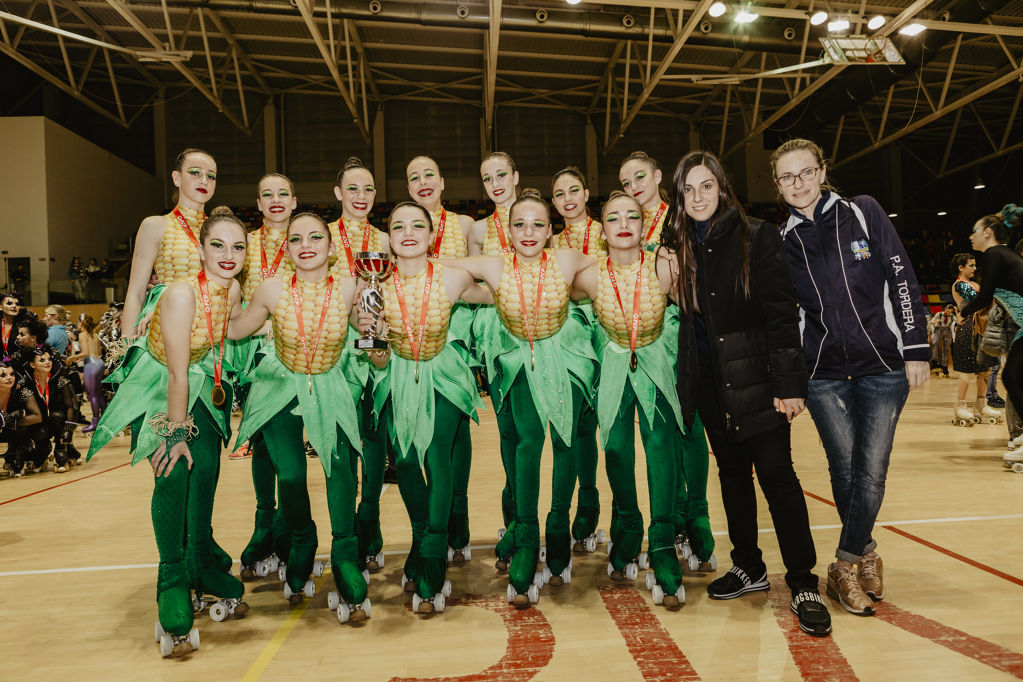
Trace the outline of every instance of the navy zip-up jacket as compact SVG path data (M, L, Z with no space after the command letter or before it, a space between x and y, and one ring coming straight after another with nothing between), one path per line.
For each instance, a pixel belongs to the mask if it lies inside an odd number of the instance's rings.
M925 313L915 273L895 228L878 202L870 196L860 196L847 200L824 190L811 221L794 210L782 233L800 307L800 329L810 379L847 380L904 369L904 361L926 361L930 359Z

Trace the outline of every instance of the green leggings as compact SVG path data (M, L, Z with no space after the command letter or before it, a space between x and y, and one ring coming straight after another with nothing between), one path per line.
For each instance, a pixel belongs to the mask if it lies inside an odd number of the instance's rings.
M187 443L193 462L190 470L186 458L179 458L169 476L155 477L151 506L152 522L161 565L187 566L187 570L161 569L161 575L172 573L176 576L171 582L177 582L187 574L192 589L223 598L240 598L245 591L241 583L217 566L211 549L212 533L211 525L217 473L222 442L212 417L200 401L192 412L199 434ZM158 593L169 586L158 580Z
M472 447L468 415L460 414L453 443L452 462L453 491L452 508L448 526L449 539L447 544L454 549L461 549L469 544L468 507L467 494L471 467Z
M302 419L292 412L297 408L297 400L293 400L267 423L262 431L278 481L280 504L292 533L292 544L287 563L287 581L293 592L299 592L310 575L317 545L316 526L312 519L307 484L307 457L304 449ZM358 543L355 531L355 505L357 453L341 429L337 428L337 446L332 456L330 476L326 476L326 492L332 532L331 560L334 579L343 599L350 603L361 603L366 597L366 584L357 571L346 570L345 564L355 564L358 560Z
M242 568L251 566L270 555L275 550L274 521L276 509L276 487L277 481L267 448L261 433L256 433L249 440L249 449L251 464L251 472L256 501L256 506L253 535L242 553L241 560Z
M413 533L413 547L406 565L406 576L417 579L417 591L422 598L429 598L442 589L447 566L448 524L452 507L453 481L453 450L456 431L451 425L461 423L462 412L439 392L435 392L434 437L424 457L424 467L420 466L419 454L413 446L408 453L399 456L396 466L399 490L409 516ZM398 444L393 443L394 450L399 451Z
M379 506L387 460L387 421L390 417L390 411L386 410L374 424L372 388L367 386L360 398L357 408L360 422L359 426L363 441L362 464L362 491L357 513L360 565L364 565L367 557L374 556L381 551L383 543L379 520Z
M578 466L578 492L576 516L572 526L572 536L577 540L582 540L595 532L599 515L599 495L596 484L599 455L597 444L597 420L595 410L589 404L582 406L574 439L578 443L576 447Z
M715 544L710 527L708 505L706 496L709 461L709 451L703 424L697 412L693 424L682 437L680 459L680 482L677 488L675 519L676 536L687 536L691 548L701 561L708 561L714 549Z
M646 457L651 516L648 532L649 558L659 582L667 594L674 594L681 581L681 573L674 547L676 490L680 479L679 456L681 436L673 411L662 393L657 391L654 407L655 415L652 429L644 416L639 419L640 433ZM605 453L607 474L618 511L618 523L614 535L610 561L615 570L621 570L640 553L643 534L643 519L639 509L635 471L635 430L637 398L630 382L626 380L618 413L608 435Z
M505 463L506 471L512 471L511 484L514 506L513 526L509 527L510 541L517 555L523 552L532 555L539 547L538 501L540 484L540 463L547 430L536 409L531 390L523 370L515 378L505 397L501 412L501 436L513 461ZM570 553L569 514L577 473L577 440L570 447L552 428L553 471L551 509L547 516L545 532L547 541L548 565L552 573L560 573L569 563ZM535 570L535 560L530 562L524 558L517 561L513 558L510 579L517 592L524 593ZM572 383L572 430L576 428L584 400L581 389Z

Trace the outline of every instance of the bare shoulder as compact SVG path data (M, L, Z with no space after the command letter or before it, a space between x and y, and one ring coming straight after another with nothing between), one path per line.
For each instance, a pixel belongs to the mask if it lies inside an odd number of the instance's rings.
M154 239L159 240L163 235L166 229L167 225L165 216L159 215L155 215L145 218L141 223L138 232L139 239Z

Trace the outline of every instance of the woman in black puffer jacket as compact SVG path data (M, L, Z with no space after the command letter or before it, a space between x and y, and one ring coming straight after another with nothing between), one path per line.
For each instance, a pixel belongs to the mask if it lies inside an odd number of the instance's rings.
M756 502L751 473L754 468L770 508L792 595L791 606L806 633L823 636L831 632L830 616L817 591L818 579L812 572L817 561L804 498L792 464L789 421L802 411L807 389L806 365L803 358L793 284L779 235L772 225L747 217L738 203L718 159L708 152L691 152L681 160L675 172L671 222L662 235L662 245L676 252L680 271L678 295L682 323L679 330L678 389L684 419L688 425L699 410L718 465L734 567L707 587L711 598L728 600L748 592L768 589L767 571L757 540Z

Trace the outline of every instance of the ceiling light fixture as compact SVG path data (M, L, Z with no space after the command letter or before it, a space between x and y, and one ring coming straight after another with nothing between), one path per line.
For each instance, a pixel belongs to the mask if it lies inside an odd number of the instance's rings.
M899 29L899 33L903 35L911 36L915 36L924 31L926 27L921 24L917 23L911 23Z
M939 216L943 216L947 215L947 211L938 211L937 214Z
M898 216L898 213L892 212L894 213L889 213L888 216L890 218L894 218Z
M974 187L975 190L983 189L987 186L986 185L983 180L979 177L976 180Z
M832 33L844 31L848 30L850 27L850 23L848 19L842 18L827 23L827 30Z
M757 14L745 10L741 10L735 14L734 22L741 24L752 23L760 16Z
M582 1L580 0L566 0L567 4L574 5L576 5L580 3Z
M724 2L715 2L708 8L708 14L712 17L716 18L722 16L726 12L727 8Z
M827 20L829 15L826 11L817 11L810 17L810 21L811 25L816 26L823 24Z
M868 29L872 30L876 30L882 27L886 22L886 18L880 15L876 15L870 19L867 24Z

